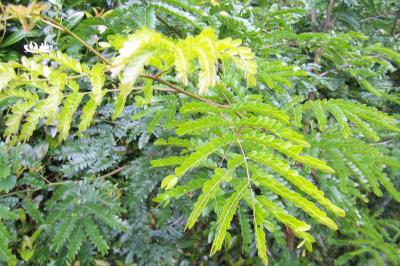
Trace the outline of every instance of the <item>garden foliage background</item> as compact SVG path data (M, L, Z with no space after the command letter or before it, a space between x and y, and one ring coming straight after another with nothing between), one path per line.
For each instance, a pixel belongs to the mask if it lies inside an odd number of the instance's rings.
M0 25L0 264L9 265L345 265L399 265L400 253L399 105L400 101L400 2L395 0L374 0L216 1L168 0L164 1L110 0L52 0L43 2L21 1L2 1Z

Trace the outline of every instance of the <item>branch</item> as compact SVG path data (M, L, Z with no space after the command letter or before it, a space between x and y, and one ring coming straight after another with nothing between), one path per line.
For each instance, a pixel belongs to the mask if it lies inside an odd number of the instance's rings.
M30 189L21 190L5 194L1 195L0 194L0 199L3 198L15 195L22 193L33 192L49 188L50 187L54 187L63 185L68 184L74 183L75 184L80 182L80 180L76 181L66 181L50 183L46 184L46 186L40 188ZM97 178L102 179L111 176L122 171L123 170L128 166L126 165L121 167L120 167L106 174L99 177Z
M310 13L311 21L312 30L313 32L317 32L318 30L318 24L316 10L313 8Z
M22 193L31 192L39 191L40 190L47 189L48 187L52 187L59 186L72 183L76 183L80 182L80 180L78 181L68 181L58 182L50 183L43 187L39 188L31 189L21 190L5 194L1 195L0 194L0 199L3 198L15 195Z
M61 30L73 37L83 45L97 56L103 62L108 65L112 65L112 62L106 58L98 51L87 43L74 33L67 28L56 21L43 15L39 15L40 19L45 23ZM215 102L202 97L198 95L184 90L171 83L158 77L162 74L156 75L146 75L144 74L139 76L141 77L154 80L166 85L178 93L184 94L188 96L214 106L226 108L227 106Z
M124 165L124 166L118 168L106 174L99 177L97 178L102 179L103 179L118 173L124 170L127 166L128 165Z
M322 28L322 32L325 32L329 30L332 25L332 18L333 10L335 2L335 0L329 0L329 2L327 6L326 19L324 21Z
M331 27L333 25L332 21L333 7L334 9L335 0L329 0L327 7L326 13L326 17L322 25L321 31L323 32L327 32ZM316 49L314 60L314 63L319 64L321 59L322 51L323 53L323 48L320 47Z
M139 76L143 78L151 79L167 86L174 90L175 90L175 92L183 94L193 98L214 106L219 107L226 108L229 106L221 104L220 104L211 100L204 98L199 95L186 91L169 82L158 77L153 75L152 75L143 74Z
M109 65L113 64L99 52L94 48L88 44L88 43L83 40L73 32L71 31L66 27L62 25L55 20L43 15L39 15L40 19L45 23L61 30L65 32L74 38L98 57L100 60Z
M326 76L331 73L337 73L337 69L335 68L336 69L331 69L322 73L317 76L322 77ZM342 64L344 65L340 65L339 68L339 69L344 70L342 69L352 66L349 64Z
M156 15L156 18L170 29L176 34L180 37L182 38L183 37L181 33L176 29L176 27L171 26L167 21L158 15Z

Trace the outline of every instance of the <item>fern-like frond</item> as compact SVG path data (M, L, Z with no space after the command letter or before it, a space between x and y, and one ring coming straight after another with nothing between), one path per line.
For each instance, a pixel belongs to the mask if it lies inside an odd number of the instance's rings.
M222 210L218 217L217 223L217 227L214 239L210 253L212 256L216 252L220 250L225 239L226 234L227 230L230 226L231 221L233 217L237 210L240 201L243 197L250 184L249 185L248 180L245 179L239 184L237 188L235 188L235 192L229 197L228 197ZM264 240L259 240L264 243Z
M6 63L0 63L0 71L2 74L0 78L0 92L5 88L7 87L8 83L16 77L16 74L13 67Z
M100 230L96 224L95 224L91 218L88 218L88 220L85 224L85 231L87 234L90 240L97 249L102 255L106 254L109 248L108 244L107 243L103 237Z
M360 257L361 261L368 261L377 265L385 265L390 264L397 265L400 252L393 243L398 237L398 233L400 229L400 225L397 220L381 218L376 214L371 215L365 210L362 209L355 214L352 214L355 220L359 226L354 227L354 222L348 221L343 221L345 224L342 237L331 239L330 244L334 246L344 248L344 252L339 257L335 259L335 265L348 265L350 260L356 257ZM372 255L372 257L367 255L368 254Z
M84 230L84 224L80 223L75 228L75 229L72 233L69 240L69 245L67 255L68 260L72 261L75 257L79 251L83 243L85 237Z
M306 112L312 112L317 120L320 131L324 132L327 126L328 114L331 114L335 118L344 137L347 138L355 134L353 128L357 128L361 134L374 141L379 141L379 136L375 129L387 130L396 132L400 131L395 118L374 108L355 102L338 99L330 99L328 100L310 100L301 105L296 105L294 113L295 117L298 113ZM301 118L296 119L301 121Z
M121 85L125 86L121 97L126 97L145 65L151 65L161 69L171 67L175 68L177 76L184 84L188 84L188 75L198 68L194 67L194 61L198 61L199 71L198 86L199 94L203 94L207 92L209 88L214 87L217 82L217 69L218 59L229 59L233 61L239 69L246 73L247 81L254 86L257 66L254 60L254 55L249 48L243 47L240 40L234 40L230 39L218 40L213 28L206 28L198 36L190 36L183 40L174 41L160 34L148 29L143 29L128 37L119 50L119 54L115 59L110 69L113 77L121 73Z
M279 61L277 62L273 62L269 61L271 62L263 63L260 67L258 76L261 82L263 83L271 89L282 93L284 87L291 88L293 85L293 80L292 82L293 77L306 76L308 75L307 72L300 70L293 66L288 66Z
M106 254L109 249L108 243L104 229L111 228L120 231L126 231L128 227L117 217L120 213L119 207L109 197L104 190L110 187L108 183L100 183L89 185L91 183L73 184L73 183L60 186L55 192L52 199L48 200L48 207L50 214L45 221L45 230L50 233L51 239L51 246L54 251L58 253L65 249L67 250L67 258L72 261L79 251L85 238L89 239L94 247L102 254ZM101 232L99 226L103 229Z
M62 108L58 115L57 119L58 123L57 122L57 127L59 134L59 140L65 140L68 136L73 118L73 117L79 106L83 97L83 93L79 93L79 89L78 85L74 82L70 80L70 85L73 89L73 90L70 95L67 96L65 100Z
M149 3L149 6L176 18L181 21L192 25L196 27L197 28L202 29L205 25L197 18L192 14L193 11L197 11L193 8L188 8L190 7L186 5L182 5L179 1L167 1L171 3L165 3L165 1L161 1L163 2L153 2ZM183 7L184 9L180 9L176 7L178 4L181 8ZM185 9L187 9L192 12L188 12L184 10ZM174 6L170 4L174 4L176 6ZM200 10L197 10L199 14Z
M204 160L213 153L217 151L221 148L227 145L233 141L234 137L231 135L226 135L226 136L219 138L212 139L211 141L204 145L200 147L185 160L183 161L179 167L174 170L175 174L178 178L179 177L183 176L186 172L195 167L202 161Z
M314 218L319 222L334 230L338 229L337 224L333 220L328 217L326 213L321 210L317 207L310 201L301 196L299 193L292 191L277 181L271 176L266 174L254 165L252 171L256 179L256 182L262 186L270 190L283 198L287 199L299 207L304 211ZM332 205L321 193L312 194L318 201L324 203L323 206L330 206ZM344 211L337 207L330 209L342 217L344 215Z
M248 254L250 250L251 238L251 227L249 219L247 214L244 208L239 208L238 215L240 225L241 229L242 243L242 250L244 254Z
M236 168L232 166L229 170L219 168L215 170L215 175L209 181L205 182L202 188L202 193L197 200L193 207L193 209L188 219L187 228L192 228L198 218L206 207L208 203L216 194L219 190L222 183L231 179L232 172ZM236 167L239 165L235 165Z
M253 212L253 230L258 253L263 262L267 264L266 242L264 228L268 214L292 230L296 236L302 239L307 249L311 251L315 240L307 231L311 228L307 223L297 219L264 195L256 195L254 187L260 188L261 193L268 190L284 199L288 200L305 212L316 221L334 230L338 229L338 225L307 196L336 215L343 217L346 213L331 201L307 178L299 174L294 163L296 163L331 174L335 171L323 161L304 154L304 149L311 146L303 137L292 128L287 114L272 105L259 102L232 103L226 107L216 107L203 103L185 103L179 110L183 116L174 125L176 135L201 138L200 145L195 145L187 139L171 139L171 146L184 149L180 155L152 161L154 166L178 165L172 174L167 176L160 185L168 191L158 196L155 200L167 204L171 198L179 197L189 191L193 192L202 187L186 225L188 229L192 228L207 207L212 205L213 199L222 198L224 203L220 203L214 210L217 216L215 236L211 250L211 255L221 249L225 240L229 238L229 230L233 217L238 213L239 222L246 213L243 201ZM189 171L204 172L200 167L205 160L212 161L219 166L213 166L214 173L207 182L199 183L190 181L185 185L178 184ZM249 221L242 220L244 251L249 241ZM303 192L302 194L296 192L288 185L279 181L269 173L268 169L287 180L297 189ZM162 145L169 144L163 139Z
M86 77L91 83L90 100L83 106L79 130L83 131L87 129L91 123L97 107L99 107L106 92L103 88L105 81L105 66L101 64L97 64L91 67L82 64L77 60L73 59L59 51L46 54L40 54L31 58L27 58L23 57L21 60L22 64L9 64L15 71L19 71L20 75L9 80L6 88L0 92L0 99L14 98L18 99L12 103L10 113L6 118L6 128L4 135L11 138L11 142L22 141L28 141L38 126L43 124L48 125L56 125L59 135L58 137L61 142L66 139L69 133L74 116L78 109L85 93L84 93L79 84L75 79ZM40 63L51 60L55 67L51 68L46 65ZM71 73L77 73L77 76L72 76Z
M263 223L266 216L266 211L265 211L258 205L254 205L253 207L254 225L254 229L255 239L257 250L258 255L262 260L264 265L268 265L268 261L266 242L265 236L264 227Z
M380 186L383 186L386 190L396 201L400 202L400 192L395 186L392 180L389 179L385 171L385 166L399 168L399 162L394 158L385 155L375 147L362 141L354 138L344 139L339 135L335 134L324 135L320 142L314 143L321 149L321 156L327 160L337 171L337 175L340 181L338 186L343 193L348 193L354 190L354 184L357 184L368 192L371 191L377 196L382 196L382 192Z

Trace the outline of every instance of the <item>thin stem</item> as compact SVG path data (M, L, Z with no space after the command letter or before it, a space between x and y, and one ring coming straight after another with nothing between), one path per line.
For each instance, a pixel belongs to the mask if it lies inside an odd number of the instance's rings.
M237 142L244 160L246 171L246 173L249 184L251 184L251 179L248 165L247 160L247 156L246 156L238 133L231 127L232 132L236 135L237 139ZM253 195L253 192L252 193ZM254 195L253 196L254 198Z
M329 0L326 11L326 17L322 24L321 28L321 32L326 32L330 30L330 29L333 25L332 18L335 1L336 0ZM323 52L323 48L321 47L320 47L316 49L314 59L314 63L316 64L320 64L321 57ZM314 19L313 16L312 19Z
M97 178L102 179L109 177L122 171L128 166L126 165L121 167L120 167L106 174L99 177Z
M43 15L39 15L40 19L45 23L61 30L73 37L83 45L89 50L95 54L99 59L108 65L113 63L106 58L98 51L87 43L74 33L64 26L60 24L56 21ZM160 78L156 75L148 75L144 74L139 77L150 79L157 81L162 84L166 85L178 93L184 94L188 96L214 106L226 108L228 106L223 105L202 97L198 95L184 90L171 83Z
M181 33L174 27L172 26L164 19L157 14L155 16L159 21L165 25L181 38L183 37ZM145 7L146 9L148 6L148 2L145 0L140 1L142 2L142 3Z
M180 37L182 38L183 37L181 33L174 27L170 25L167 21L158 15L156 15L156 18L161 22L164 24L176 34Z
M62 25L55 20L43 15L40 15L40 19L45 23L52 26L57 28L72 36L73 37L84 46L97 56L100 60L109 65L113 64L99 52L94 48L88 44L88 43L83 40L77 35L66 27Z
M335 2L335 0L329 0L329 2L327 6L326 18L324 22L321 30L323 31L321 32L326 32L331 28L333 23L332 22L332 18L333 10Z
M250 191L252 199L252 205L253 212L255 211L255 207L256 199L253 191L251 187L252 182L248 165L247 158L242 145L241 142L240 138L239 133L234 130L233 127L230 127L231 131L236 135L237 141L239 147L245 164L248 186L250 186ZM253 217L254 226L256 226L257 223L255 214Z
M64 181L62 182L56 182L47 184L45 187L38 188L32 189L21 190L5 194L1 195L0 194L0 198L3 198L15 195L22 193L31 192L33 192L45 189L49 187L54 187L63 185L73 183L77 183L81 181Z
M214 106L219 107L226 108L229 106L220 104L208 99L202 97L196 94L186 91L167 81L157 77L158 76L143 74L139 76L143 78L151 79L167 86L174 90L178 93L180 93L196 99L211 105Z
M170 72L175 68L171 67L167 69L160 72L155 75L155 77L159 78L160 77L165 74L169 73Z
M44 78L40 79L26 79L14 80L10 81L10 83L15 82L46 82L50 81L50 79ZM87 74L81 74L77 75L67 76L66 79L77 79L83 77L87 76L85 75Z
M226 149L225 148L224 154L219 164L220 168L221 167L223 162L226 160L226 156L228 155L229 150L231 146L231 144L229 144Z
M68 184L75 184L80 182L80 180L78 181L64 181L51 183L41 175L41 177L45 179L49 183L44 187L32 189L21 190L9 193L2 195L0 195L0 198L3 198L15 195L22 193L33 192L41 190L46 189L49 187L54 187L63 185ZM126 165L121 167L120 167L106 174L99 177L97 178L102 179L103 179L113 175L120 172L126 168L128 166Z

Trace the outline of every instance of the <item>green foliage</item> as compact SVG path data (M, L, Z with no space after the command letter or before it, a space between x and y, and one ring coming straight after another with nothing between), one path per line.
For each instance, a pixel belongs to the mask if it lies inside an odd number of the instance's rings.
M0 205L0 235L2 240L0 244L0 251L1 259L2 259L8 262L14 262L14 264L17 260L13 253L11 251L8 246L8 242L10 241L11 237L10 233L5 225L3 221L6 220L15 220L19 217L16 213L10 212L9 208L2 205Z
M90 94L91 99L85 104L79 127L80 131L84 131L92 122L96 107L100 105L104 91L102 88L104 83L103 70L104 66L98 64L91 69L88 67L60 52L52 52L46 55L42 54L32 58L22 58L22 64L13 63L12 66L20 71L20 75L8 80L8 89L0 92L0 100L5 100L9 98L16 98L11 108L11 112L7 117L5 123L8 127L5 131L4 135L13 139L13 142L29 140L41 120L45 120L45 125L56 125L59 135L59 140L64 140L67 138L73 116L83 98L83 94L79 90L79 84L73 79L82 76L87 76L92 85ZM51 60L59 66L54 69L40 63L44 60ZM33 90L23 90L24 86L29 86ZM77 73L77 77L72 75ZM45 94L45 98L40 97Z
M351 246L355 248L354 250L346 252L336 259L335 265L344 265L353 259L358 256L361 261L369 261L377 265L385 265L387 261L395 265L398 263L399 252L393 244L397 240L399 232L399 222L396 220L379 218L379 213L370 216L364 209L360 213L356 213L357 226L351 230L345 230L346 239L333 239L331 243L335 246ZM372 257L370 260L366 254L368 254Z
M129 231L121 235L119 245L124 255L126 264L135 263L139 265L174 265L174 263L182 254L181 245L183 240L183 221L180 213L184 209L176 209L177 213L171 214L171 210L167 208L161 210L156 207L146 205L146 201L151 200L153 192L157 191L158 185L164 171L150 166L147 158L144 156L129 163L128 167L121 172L121 176L126 180L125 193L127 196L124 205L130 215L129 221L132 226ZM157 222L157 227L154 226L154 222Z
M129 229L118 217L122 210L112 198L117 195L109 194L111 183L100 181L96 181L95 183L83 182L64 184L54 191L54 194L48 202L46 208L50 214L46 218L44 224L48 234L51 235L50 247L52 251L59 253L63 250L66 250L66 257L69 261L73 261L79 250L85 238L90 240L100 254L104 255L108 252L109 248L107 241L108 236L105 230L109 228L119 231L125 231Z
M365 189L367 193L371 191L377 196L381 198L383 194L380 188L381 185L386 189L397 202L400 202L400 195L391 179L387 175L384 170L387 167L399 168L400 164L395 158L385 155L377 148L360 140L354 139L343 140L340 135L334 134L324 136L324 138L317 145L321 150L321 155L336 169L339 180L339 187L342 192L348 194L354 193L359 194L359 191L354 191L354 187Z
M8 192L12 190L16 184L16 176L19 170L20 166L19 162L20 154L20 147L16 147L10 150L8 148L4 142L0 142L0 191Z
M210 180L205 182L202 188L202 192L198 198L188 219L187 228L192 228L209 203L221 190L221 185L225 186L224 194L227 194L224 205L220 211L216 211L217 216L216 229L211 255L220 250L226 237L228 229L242 199L246 199L256 221L255 226L256 242L260 256L266 262L264 233L259 225L263 223L263 219L257 217L258 208L267 213L271 213L281 222L292 228L308 241L307 247L311 250L311 242L316 241L309 235L303 232L309 230L311 226L304 226L300 229L291 222L297 219L286 215L284 210L276 211L270 209L272 202L264 201L264 208L258 201L252 187L267 188L284 199L291 201L319 222L335 230L338 228L334 221L327 217L327 214L317 207L309 200L277 181L261 167L265 167L289 181L294 186L312 198L327 209L339 216L344 216L344 211L325 198L323 193L306 178L302 177L297 171L292 169L288 161L300 162L304 165L329 173L335 172L323 162L315 158L301 154L302 149L310 145L299 135L292 131L289 126L278 122L269 117L285 117L279 110L274 111L274 107L264 104L265 109L257 109L259 102L248 102L243 105L234 105L225 108L219 107L207 108L207 104L193 103L186 104L181 107L180 114L191 114L185 118L190 121L177 122L177 135L200 135L203 140L201 145L188 148L190 152L186 155L174 158L153 161L153 165L160 166L169 165L172 160L174 166L178 164L173 173L164 178L161 186L167 190L172 189L187 172L192 171L199 167L211 167L215 169L215 173ZM196 112L207 112L203 116L198 117ZM162 199L169 199L167 191L166 196L161 196ZM192 115L199 118L193 120ZM206 121L210 121L209 127ZM185 184L182 189L186 189ZM295 143L291 142L294 138Z
M177 77L183 84L188 85L188 75L192 73L196 68L193 63L194 61L198 62L200 68L198 82L199 94L205 94L209 88L215 86L217 81L217 76L216 67L218 59L231 59L240 70L244 71L249 85L254 85L256 70L256 65L253 60L254 56L250 49L241 46L241 40L233 40L229 38L221 40L218 40L214 31L210 28L203 31L196 37L190 37L176 42L163 36L160 34L145 28L128 37L127 40L118 39L114 46L119 49L119 54L112 63L111 70L112 76L116 76L122 72L120 89L120 93L116 103L116 110L113 118L118 117L124 107L127 95L133 90L133 86L146 65L152 65L160 69L164 69L175 68Z
M399 4L395 1L307 1L203 1L181 0L151 1L90 1L31 3L28 7L0 4L0 71L0 204L0 261L12 265L269 265L398 265L399 257L399 163L400 152L398 118L399 92Z
M353 135L352 129L350 127L349 123L351 123L353 127L357 128L355 132L360 133L365 137L373 141L379 141L380 139L378 134L374 130L374 128L399 132L400 129L396 126L397 123L394 117L388 115L373 108L358 103L340 100L341 99L332 99L328 100L323 100L307 101L302 105L298 105L293 108L293 110L297 125L301 125L302 115L306 112L312 112L318 123L318 127L321 132L324 132L326 128L328 119L326 113L332 114L339 126L341 132L344 137L347 138Z

